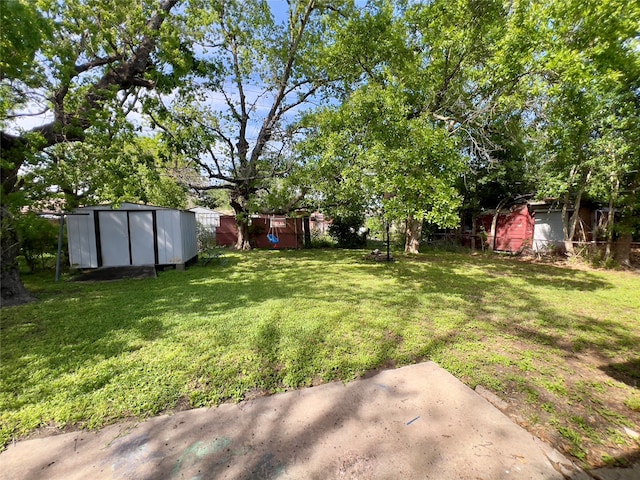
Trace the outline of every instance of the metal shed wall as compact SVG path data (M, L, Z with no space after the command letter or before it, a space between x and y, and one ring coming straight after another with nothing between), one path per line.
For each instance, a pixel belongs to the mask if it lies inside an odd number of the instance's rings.
M126 211L127 215L129 227L129 238L130 260L132 265L153 265L156 263L154 230L154 217L157 211L145 211L141 210L137 211Z
M103 266L107 267L114 266L120 266L134 264L131 260L129 223L128 218L128 211L100 211L93 213L97 220L97 235L100 241L98 245L100 257Z
M192 212L173 210L160 210L156 212L157 224L158 264L179 264L186 263L197 255L197 239L195 214Z
M86 207L75 210L85 215L70 215L67 224L71 266L78 268L97 268L103 266L155 265L183 264L194 258L197 254L196 227L195 214L191 212L134 204L123 204L120 210L113 210L106 207Z
M177 264L184 263L182 258L181 245L182 240L181 238L179 217L177 211L159 211L156 213L157 225L158 264Z
M195 257L198 252L197 229L197 223L195 213L186 211L180 211L180 216L182 239L182 250L183 258L188 261Z
M563 244L563 224L561 211L556 210L548 211L539 210L535 212L535 221L533 243L533 251L544 251L551 247Z
M96 236L93 212L87 212L89 215L71 215L67 217L66 222L68 238L69 258L71 266L77 268L98 268L98 257L96 245Z

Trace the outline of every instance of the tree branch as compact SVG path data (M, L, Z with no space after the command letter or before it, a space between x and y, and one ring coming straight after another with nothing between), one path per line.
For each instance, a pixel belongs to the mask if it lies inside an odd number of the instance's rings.
M311 0L307 5L299 25L297 32L292 32L291 43L288 54L287 62L280 81L278 92L270 110L263 123L257 138L256 144L251 154L250 162L253 164L260 158L263 148L270 138L272 129L274 124L277 119L276 115L285 97L287 86L293 70L297 52L305 30L310 18L311 14L316 7L315 0ZM293 19L289 19L293 31Z
M109 56L111 57L97 58L90 62L74 66L75 74L77 75L97 67L106 65L111 64L124 59L124 55L118 54L120 55Z

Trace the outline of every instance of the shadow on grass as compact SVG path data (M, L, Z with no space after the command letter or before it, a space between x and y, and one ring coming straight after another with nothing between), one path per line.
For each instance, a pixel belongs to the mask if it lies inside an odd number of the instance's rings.
M611 377L636 389L640 389L640 358L635 358L625 362L611 363L600 368L601 370Z
M165 272L157 279L92 285L67 299L54 296L34 308L26 317L8 315L2 329L12 336L9 342L20 341L20 358L48 359L52 370L65 371L94 360L113 357L139 349L143 343L171 336L182 327L176 319L186 316L196 318L196 326L214 328L211 337L222 347L240 340L247 331L219 321L222 314L233 316L234 312L276 301L289 302L303 306L326 305L328 309L336 299L342 306L370 304L375 311L398 316L400 321L415 321L417 309L426 329L446 310L458 310L459 319L450 320L445 331L435 332L429 343L410 355L410 360L429 357L444 345L454 343L467 322L474 319L490 318L513 309L526 312L550 328L545 331L517 322L486 320L491 328L571 351L573 346L565 341L563 329L608 331L608 337L597 346L611 349L632 344L638 337L614 323L583 315L560 314L539 295L530 293L540 287L568 291L587 292L610 288L607 282L587 272L577 272L547 265L533 266L498 260L479 259L458 255L444 260L435 256L425 262L404 259L394 264L373 264L361 262L361 252L326 251L258 252L230 258L227 266L193 267L186 272ZM242 322L264 323L255 339L255 350L275 359L277 354L267 350L278 345L280 333L272 311L262 318L258 308L256 318L244 318ZM375 361L380 365L396 355L402 340L402 332L382 331ZM300 354L302 362L313 355L313 346L323 344L332 333L316 327L314 331L300 333L297 339L311 351ZM521 284L505 289L503 283L516 278ZM467 273L479 268L473 276Z
M637 333L619 322L600 318L575 311L559 310L557 300L548 298L558 293L564 299L579 299L584 295L613 288L611 284L596 274L548 265L534 265L510 261L506 259L476 258L459 255L452 262L450 258L408 259L389 266L384 275L398 277L408 291L436 294L444 292L451 297L459 299L459 307L468 321L484 321L491 330L514 335L539 344L557 347L572 355L582 348L594 347L598 351L607 350L630 349L640 341ZM587 345L576 346L569 338L576 333L593 334Z
M568 337L576 332L595 332L594 348L603 350L626 348L638 343L638 334L617 323L580 313L559 311L555 304L546 302L544 291L581 295L613 288L602 276L545 265L531 265L467 255L423 256L416 260L401 258L393 264L363 262L364 252L329 249L324 251L271 251L227 254L227 265L193 266L185 272L167 271L155 279L84 285L68 284L56 291L43 288L41 302L7 311L2 323L3 346L3 365L9 391L35 390L24 404L58 394L38 384L78 370L93 372L67 387L69 395L85 395L112 386L116 395L127 393L136 401L136 389L145 390L152 381L162 393L154 393L157 404L134 405L128 410L133 416L170 408L187 395L192 406L216 403L232 398L237 400L254 390L270 392L337 379L350 379L385 365L406 364L434 358L463 341L482 345L483 336L498 332L574 354L575 346ZM166 347L165 358L143 358L137 354L156 342ZM129 370L141 370L141 377L124 393L115 387L129 374ZM106 366L94 372L81 369L100 364ZM241 344L248 347L237 353L231 348ZM42 375L31 378L34 368Z

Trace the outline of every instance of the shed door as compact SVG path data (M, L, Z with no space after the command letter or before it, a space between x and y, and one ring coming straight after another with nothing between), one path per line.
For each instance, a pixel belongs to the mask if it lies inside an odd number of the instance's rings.
M129 225L131 249L131 265L155 265L154 233L153 223L153 215L151 211L129 211Z
M127 212L123 211L95 211L99 218L100 238L100 242L102 257L102 266L125 266L130 264L129 238Z
M560 212L536 212L534 231L534 251L542 251L554 246L561 245L563 241L563 224L561 214Z

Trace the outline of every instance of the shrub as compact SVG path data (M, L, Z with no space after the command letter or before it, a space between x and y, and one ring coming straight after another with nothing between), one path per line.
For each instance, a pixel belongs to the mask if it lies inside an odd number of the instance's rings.
M46 255L57 254L58 233L59 229L57 222L41 217L33 213L30 213L19 216L17 224L17 231L20 242L21 253L24 257L31 272L35 272L39 262L44 271L45 265L44 259Z
M310 233L311 233L311 243L309 248L333 248L337 246L335 242L329 235L323 234L318 228L313 228Z
M351 216L335 217L329 227L329 233L336 241L339 247L344 248L358 248L366 246L366 231L362 232L364 223L364 217L359 215L349 215Z
M207 251L216 248L216 229L198 222L197 225L197 234L198 248L199 252Z

